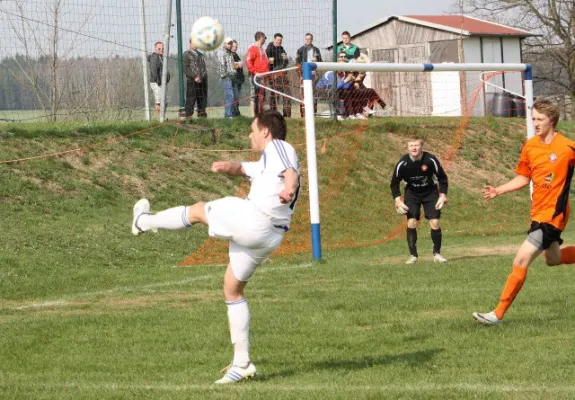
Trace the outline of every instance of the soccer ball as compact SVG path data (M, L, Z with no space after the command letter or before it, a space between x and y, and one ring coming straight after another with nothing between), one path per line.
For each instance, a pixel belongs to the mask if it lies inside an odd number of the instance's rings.
M193 45L198 48L205 51L212 51L219 47L224 38L224 31L223 27L219 21L210 17L205 16L200 18L193 24L190 37Z

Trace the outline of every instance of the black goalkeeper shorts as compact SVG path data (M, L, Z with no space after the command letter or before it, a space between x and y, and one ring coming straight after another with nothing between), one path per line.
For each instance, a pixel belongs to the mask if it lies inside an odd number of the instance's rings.
M413 219L420 220L421 214L421 207L423 206L424 213L427 220L434 219L440 219L441 211L434 208L439 198L439 194L438 190L433 190L430 192L422 194L415 193L406 189L405 193L404 200L409 209L407 216L408 219Z

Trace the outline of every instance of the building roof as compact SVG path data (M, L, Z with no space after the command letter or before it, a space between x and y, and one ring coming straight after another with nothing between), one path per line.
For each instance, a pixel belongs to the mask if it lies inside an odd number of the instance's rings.
M535 35L527 31L495 23L464 15L414 15L404 16L392 15L381 20L361 30L353 35L352 38L385 24L394 19L409 23L459 34L466 36L511 36L526 37Z

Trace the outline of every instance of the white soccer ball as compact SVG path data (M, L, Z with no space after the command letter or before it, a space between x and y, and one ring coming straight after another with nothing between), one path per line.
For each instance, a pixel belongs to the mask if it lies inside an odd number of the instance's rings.
M190 37L194 46L205 51L211 51L217 49L224 39L224 30L222 24L217 20L206 16L200 18L193 24Z

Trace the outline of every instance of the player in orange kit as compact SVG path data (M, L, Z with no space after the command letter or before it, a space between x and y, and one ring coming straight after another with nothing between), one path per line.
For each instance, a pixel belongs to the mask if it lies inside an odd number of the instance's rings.
M575 263L575 246L559 248L563 241L560 237L569 217L569 193L575 165L575 142L555 130L559 119L559 108L548 100L538 100L533 105L533 119L536 136L530 139L524 144L516 171L517 177L498 187L486 186L483 190L484 199L490 200L502 194L522 189L533 182L533 190L531 210L531 225L526 239L519 249L514 259L512 272L508 277L498 305L492 312L484 313L473 312L473 317L482 324L491 325L499 323L524 284L529 266L535 258L542 254L546 264L550 266Z

